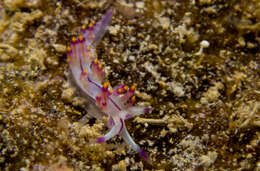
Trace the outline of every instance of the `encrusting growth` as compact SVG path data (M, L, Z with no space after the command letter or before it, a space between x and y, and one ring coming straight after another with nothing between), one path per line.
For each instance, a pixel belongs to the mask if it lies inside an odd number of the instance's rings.
M103 83L104 75L104 70L101 64L97 58L95 47L100 41L104 35L107 27L110 23L112 16L112 10L109 10L102 19L95 24L90 24L88 27L84 26L81 29L78 38L73 37L70 45L67 50L68 62L71 71L74 79L79 88L85 93L89 100L94 101L96 105L100 110L93 110L94 114L91 115L101 115L96 112L104 113L109 118L108 122L108 126L110 130L107 134L102 137L96 138L95 140L91 140L91 142L101 143L106 141L118 134L120 134L123 138L126 143L131 146L133 150L137 151L146 161L150 162L149 158L145 153L133 140L129 134L125 126L124 120L128 119L141 114L147 113L151 110L147 107L139 106L133 106L135 99L134 92L135 94L135 87L133 84L130 88L125 85L119 85L112 88L108 82Z

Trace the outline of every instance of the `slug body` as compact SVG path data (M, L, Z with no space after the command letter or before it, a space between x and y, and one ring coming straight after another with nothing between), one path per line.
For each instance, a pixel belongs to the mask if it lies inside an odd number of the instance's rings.
M112 88L108 82L103 83L104 75L104 70L96 55L95 47L100 41L104 35L107 27L110 24L113 12L111 9L95 24L91 24L87 27L82 27L77 38L73 37L67 52L67 60L74 79L77 85L85 94L89 100L94 101L96 106L100 110L92 110L92 115L97 117L101 113L105 114L109 118L108 123L110 130L107 134L102 137L99 137L91 142L102 143L119 134L123 137L124 141L149 162L148 156L145 153L133 140L127 130L124 121L135 116L149 112L149 108L141 106L133 106L135 99L134 93L136 89L134 85L129 87L125 85L119 85Z

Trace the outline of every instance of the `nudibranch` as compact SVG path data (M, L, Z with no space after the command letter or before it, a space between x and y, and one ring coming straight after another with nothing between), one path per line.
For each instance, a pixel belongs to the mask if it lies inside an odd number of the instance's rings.
M112 10L108 10L104 16L95 24L91 23L88 27L84 26L80 29L78 37L73 37L69 47L67 49L67 59L74 80L78 86L88 98L88 100L93 101L98 110L91 110L95 112L90 115L100 115L100 112L108 117L108 126L110 130L105 136L91 140L96 143L101 143L107 141L118 134L122 136L125 142L129 145L144 158L149 162L151 162L144 151L136 144L127 131L124 121L125 120L141 114L148 113L150 108L142 106L133 106L135 99L134 95L136 87L133 85L129 87L126 85L119 85L112 88L109 82L105 82L104 79L105 73L101 63L98 59L95 49L96 46L100 41L104 35L107 28L111 21L113 12Z

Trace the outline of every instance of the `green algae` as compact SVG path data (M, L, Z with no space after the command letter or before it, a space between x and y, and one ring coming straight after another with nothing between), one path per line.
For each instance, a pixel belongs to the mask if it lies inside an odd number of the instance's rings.
M253 0L249 2L239 1L211 0L187 1L168 0L162 1L120 1L116 2L106 1L82 1L78 0L64 1L42 1L4 0L0 7L0 91L0 170L44 170L48 169L79 170L161 170L187 170L191 169L208 170L259 170L259 128L260 124L259 107L259 1ZM112 25L97 49L98 56L105 68L108 80L114 85L122 82L130 85L137 82L137 90L138 102L153 106L152 113L129 120L126 124L133 137L147 152L153 162L153 166L148 165L128 148L118 137L104 144L89 145L88 140L106 133L104 121L84 116L87 112L84 105L84 98L79 97L70 81L66 59L65 48L72 36L76 35L80 26L99 19L110 6L116 10L112 20ZM202 40L206 40L211 44L199 54ZM126 14L123 9L130 9L132 14Z

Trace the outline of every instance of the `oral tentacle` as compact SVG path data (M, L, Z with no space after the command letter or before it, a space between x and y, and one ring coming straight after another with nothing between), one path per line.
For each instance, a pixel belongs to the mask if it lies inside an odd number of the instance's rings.
M123 128L122 132L121 134L124 140L127 144L131 146L134 151L138 152L140 156L144 158L147 162L151 164L151 161L147 155L139 146L140 145L137 145L131 137L126 129L127 128Z
M124 128L124 122L120 117L120 121L116 122L107 134L102 137L100 137L96 138L95 142L97 143L101 143L107 141L118 134L120 134Z

